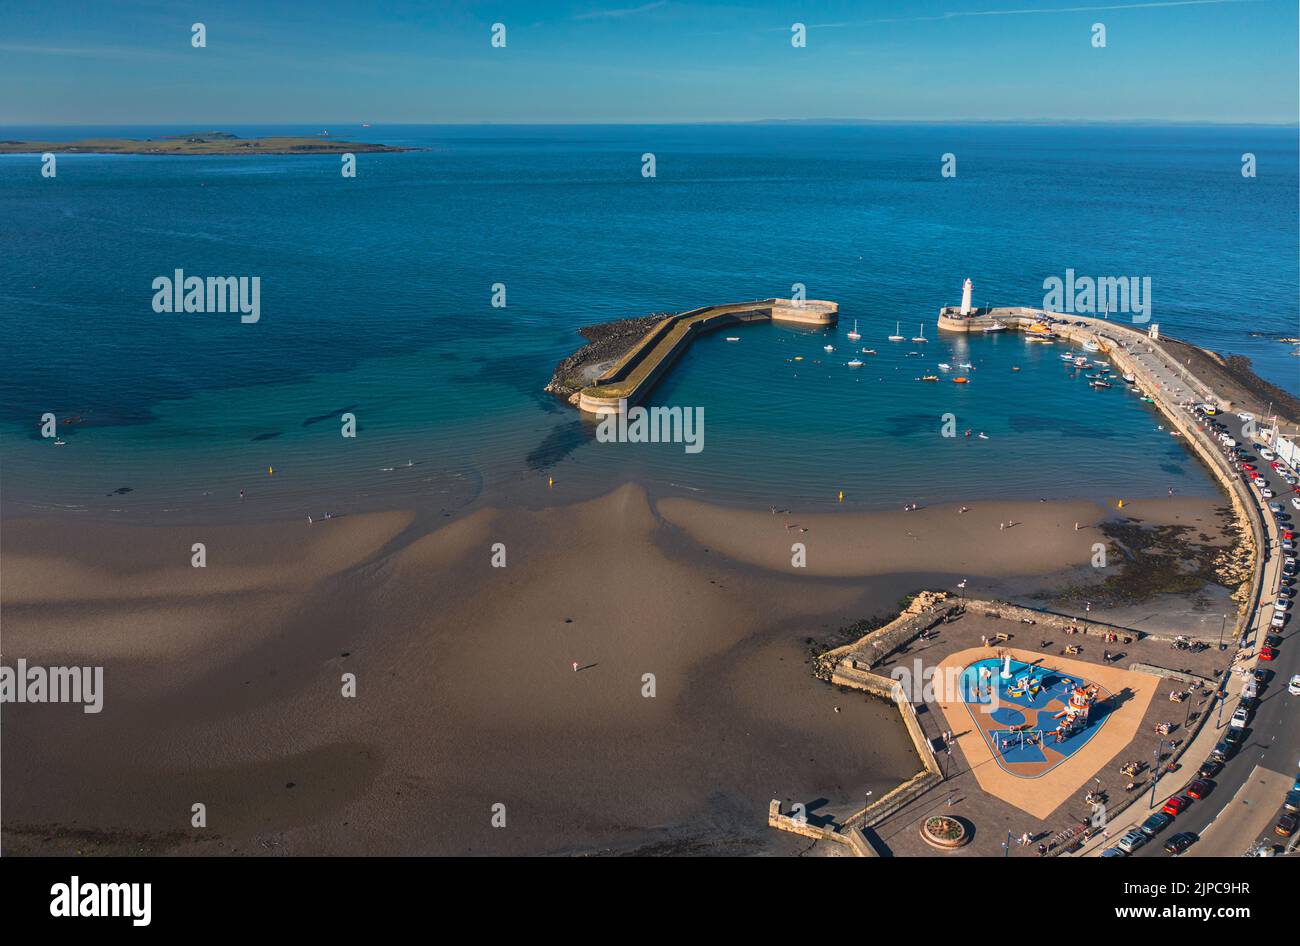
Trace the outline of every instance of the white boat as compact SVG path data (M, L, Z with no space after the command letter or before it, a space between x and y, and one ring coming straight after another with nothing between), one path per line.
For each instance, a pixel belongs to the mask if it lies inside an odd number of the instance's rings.
M861 350L863 354L873 355L877 354L875 349L864 348Z
M958 367L964 370L974 370L972 363L959 363Z
M66 442L60 438L56 437L53 442L53 445L58 446L66 445Z
M983 332L988 333L1005 331L1007 327L1005 324L995 320L992 324L983 328Z
M1085 351L1094 353L1100 351L1100 347L1096 341L1090 339L1083 342L1082 347Z
M1076 357L1073 352L1068 353L1064 353L1059 356L1062 360L1072 360Z
M983 432L978 433L978 439L985 440L989 439L987 435Z
M1136 380L1134 375L1126 373L1121 376L1125 382L1129 384L1135 384Z
M735 336L725 337L725 341L730 342L737 342L741 339Z
M905 340L904 337L899 334L899 330L901 323L896 322L896 331L894 335L888 336L888 340L893 341L901 341Z
M911 341L914 343L925 343L928 341L924 336L924 325L922 322L920 329L920 335L912 338Z
M938 368L944 371L948 371L951 370L951 365L944 363L939 363Z
M823 347L826 352L834 352L834 345L828 344Z
M858 324L855 319L853 331L847 333L847 338L855 341L860 340L861 336L858 330Z
M863 361L855 358L855 359L849 361L847 365L852 368L860 367L864 365Z

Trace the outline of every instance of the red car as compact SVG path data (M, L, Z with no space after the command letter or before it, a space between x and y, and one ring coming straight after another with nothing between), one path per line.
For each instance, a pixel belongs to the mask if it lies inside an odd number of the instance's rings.
M1270 468L1274 470L1278 470L1281 465L1279 461L1272 461L1270 464Z
M1163 812L1171 816L1176 816L1188 807L1190 803L1190 798L1182 795L1175 795L1168 799L1162 809Z
M1283 540L1294 540L1294 533L1289 530L1283 530L1281 534Z
M1205 798L1213 788L1213 783L1203 779L1196 779L1187 786L1185 793L1190 798L1199 800Z
M1240 468L1244 471L1254 471L1258 468L1250 464L1247 464L1243 463Z
M1259 653L1259 660L1264 661L1271 661L1275 659L1277 652L1273 647L1262 647Z

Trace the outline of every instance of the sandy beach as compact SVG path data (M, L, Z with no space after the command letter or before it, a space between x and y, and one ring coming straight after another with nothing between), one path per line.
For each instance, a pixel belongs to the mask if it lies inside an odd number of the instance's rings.
M951 587L955 575L990 586L1013 579L1032 587L1086 563L1100 534L1085 527L1115 513L1097 504L1021 502L887 512L780 513L717 507L675 497L651 501L641 487L627 484L598 499L537 509L484 505L454 520L385 513L263 525L146 527L53 519L6 521L3 554L4 662L104 666L105 706L97 716L63 704L5 706L4 853L96 852L290 854L798 853L811 842L766 829L767 801L818 805L886 791L918 770L915 752L892 706L834 689L812 677L807 661L848 624L896 610L899 597L921 587ZM1172 499L1137 502L1123 511L1153 522L1214 517L1212 501ZM808 568L791 568L790 544L807 544ZM191 828L191 805L207 805L207 829ZM206 544L207 568L190 567L194 542ZM356 697L341 696L344 674L356 674ZM493 567L495 544L504 545L506 567ZM497 804L505 806L505 827L491 824Z

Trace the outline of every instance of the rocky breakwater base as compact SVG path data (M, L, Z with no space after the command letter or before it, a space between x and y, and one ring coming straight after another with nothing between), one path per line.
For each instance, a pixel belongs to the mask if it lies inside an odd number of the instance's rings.
M578 333L588 341L585 345L558 363L552 377L544 389L574 406L578 404L580 391L594 382L596 378L635 346L654 325L667 316L663 313L627 319L578 328Z

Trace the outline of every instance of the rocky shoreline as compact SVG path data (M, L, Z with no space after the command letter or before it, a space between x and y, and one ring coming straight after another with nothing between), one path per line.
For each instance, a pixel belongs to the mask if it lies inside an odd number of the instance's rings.
M579 328L578 332L588 343L558 363L552 377L543 390L576 405L580 390L589 385L595 377L634 346L654 324L666 317L667 312L620 320Z

